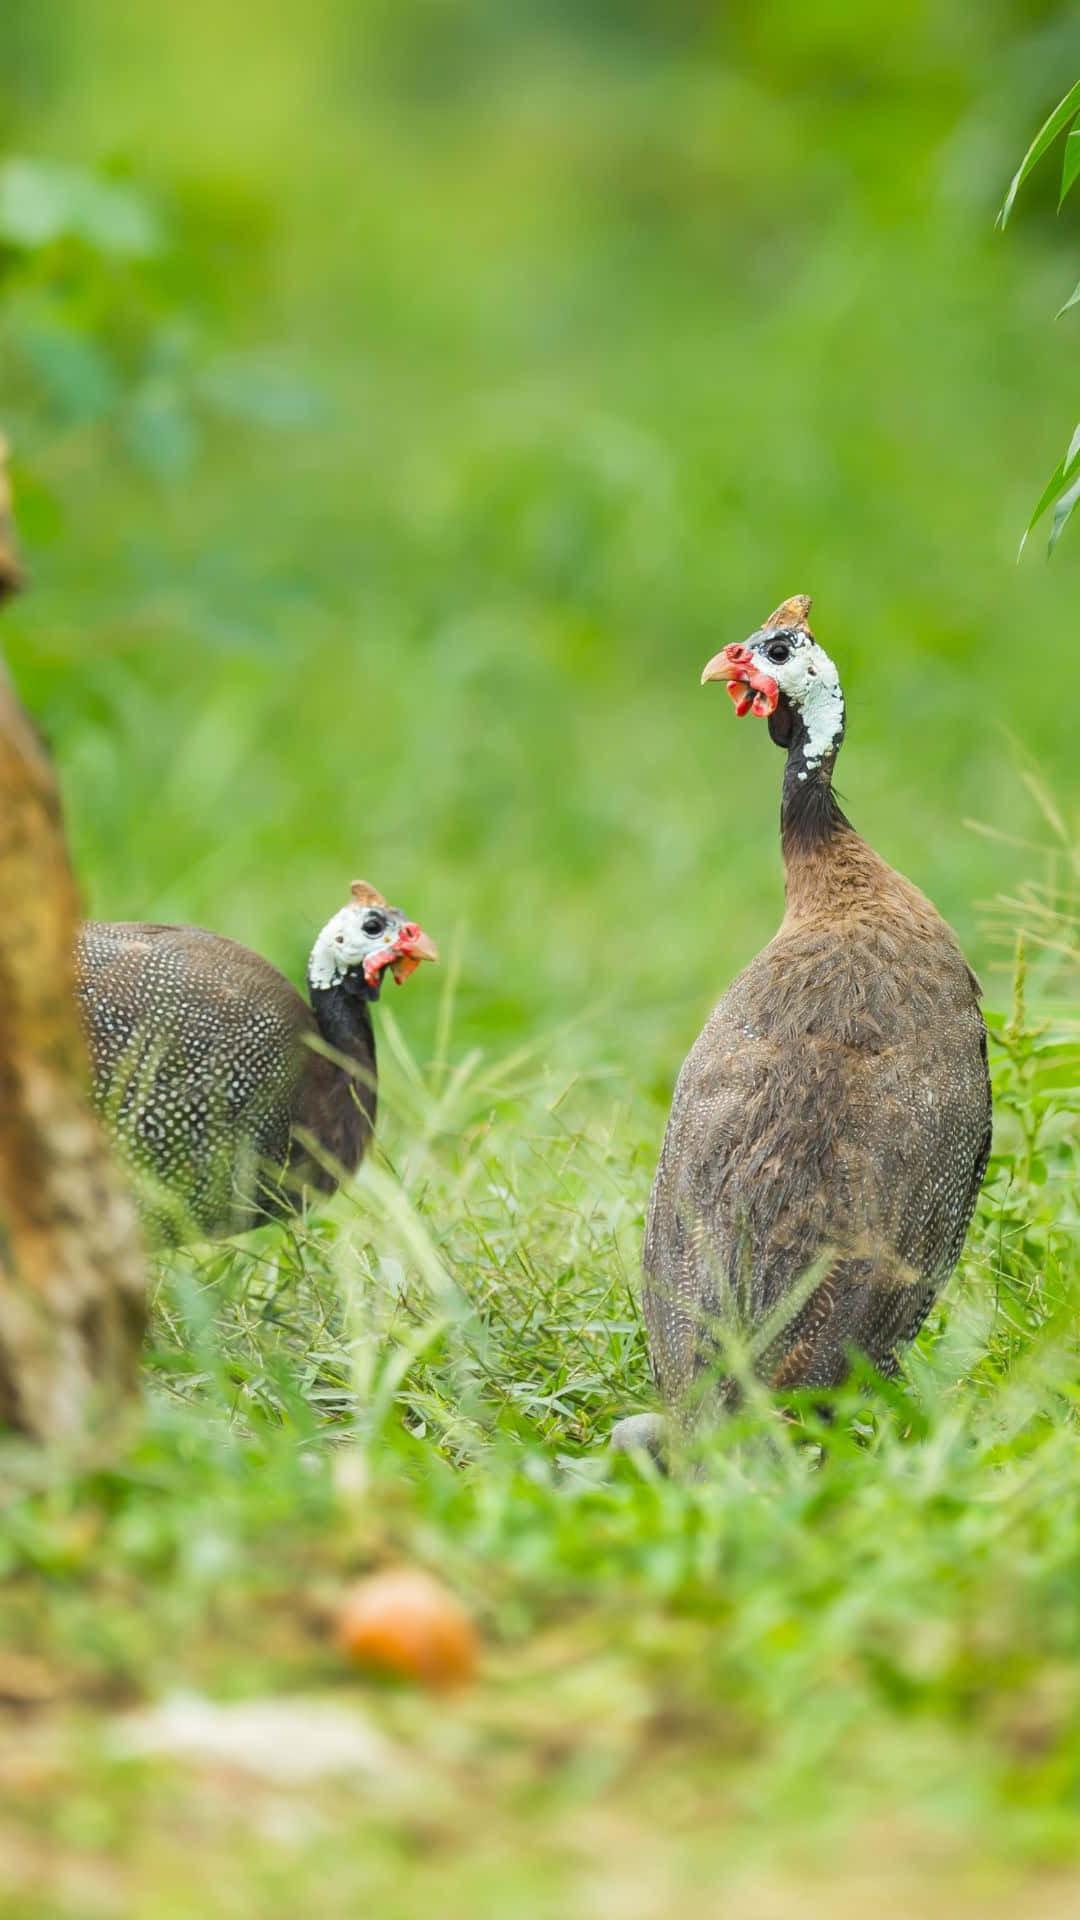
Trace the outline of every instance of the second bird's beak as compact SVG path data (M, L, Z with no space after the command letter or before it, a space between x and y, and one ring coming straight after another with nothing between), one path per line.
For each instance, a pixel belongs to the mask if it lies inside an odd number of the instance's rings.
M401 984L409 978L421 961L438 961L438 951L434 942L416 923L406 922L401 929L394 948L390 966L396 983Z
M714 681L730 682L743 678L749 657L748 650L737 645L729 645L716 654L707 664L701 674L701 685Z
M716 681L726 682L737 713L741 717L751 710L760 717L766 717L775 711L779 696L778 684L757 666L751 649L743 643L731 643L714 656L707 664L701 675L701 684Z

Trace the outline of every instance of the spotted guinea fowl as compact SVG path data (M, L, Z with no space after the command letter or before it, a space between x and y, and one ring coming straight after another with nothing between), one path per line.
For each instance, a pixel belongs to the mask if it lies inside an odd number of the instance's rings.
M86 922L79 934L76 956L77 986L90 1054L94 1097L122 1152L150 1186L149 1208L164 1232L193 1227L208 1235L233 1232L298 1203L306 1188L333 1193L342 1172L354 1172L366 1150L376 1112L376 1056L370 1009L388 969L399 983L437 951L427 935L365 882L354 882L350 901L327 922L313 944L307 974L311 1006L269 962L230 939L194 926Z
M842 1381L854 1349L888 1373L900 1347L913 1337L959 1256L987 1164L992 1112L978 986L952 932L926 898L871 850L846 819L832 792L832 769L844 735L845 707L837 672L808 627L809 597L789 598L745 643L728 645L707 664L701 680L726 682L738 713L767 717L771 739L786 751L780 816L787 910L777 935L728 988L688 1056L679 1076L646 1222L644 1309L654 1373L663 1396L686 1413L737 1399L737 1387L724 1371L725 1334L734 1333L760 1378L776 1388L829 1387Z

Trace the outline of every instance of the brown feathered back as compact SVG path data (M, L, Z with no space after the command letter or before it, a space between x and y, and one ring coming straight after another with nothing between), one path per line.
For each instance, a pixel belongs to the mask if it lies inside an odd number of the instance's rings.
M866 846L835 806L830 786L834 746L808 778L798 714L778 713L774 734L790 747L783 816L788 905L779 933L727 990L691 1051L679 1076L646 1224L644 1308L655 1375L664 1397L682 1404L703 1368L719 1370L721 1399L736 1391L723 1377L724 1333L734 1333L764 1379L777 1387L829 1387L843 1380L853 1348L890 1371L958 1258L986 1166L991 1134L986 1041L976 982L950 929L925 897Z

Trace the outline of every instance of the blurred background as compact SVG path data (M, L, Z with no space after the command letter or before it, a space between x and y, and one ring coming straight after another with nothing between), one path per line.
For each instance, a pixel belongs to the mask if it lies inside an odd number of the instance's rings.
M837 784L858 827L950 916L997 1001L1009 955L988 923L995 895L1014 896L1074 839L1080 656L1074 637L1080 536L1015 557L1031 509L1074 424L1077 312L1052 321L1076 280L1074 211L1055 218L1053 169L1033 180L1004 236L993 217L1030 134L1080 68L1074 10L1039 0L938 0L897 13L879 1L463 0L231 0L153 8L128 0L5 0L0 38L5 144L0 180L0 379L32 590L4 620L8 661L57 754L87 910L104 917L194 920L250 942L299 980L312 936L362 874L421 920L460 967L450 1045L500 1048L541 1035L554 1055L611 1068L661 1099L711 1000L780 918L779 753L698 672L793 591L813 593L817 634L841 667L850 718ZM421 1057L433 1045L439 1002L425 980L394 1007Z

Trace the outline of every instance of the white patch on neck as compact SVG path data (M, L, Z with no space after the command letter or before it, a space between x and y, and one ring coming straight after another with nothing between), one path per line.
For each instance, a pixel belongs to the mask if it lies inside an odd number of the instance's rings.
M844 702L837 671L833 662L814 641L797 647L788 662L778 669L766 660L762 662L764 671L769 672L802 720L806 736L801 748L805 764L798 774L799 781L805 781L838 746L844 724Z

